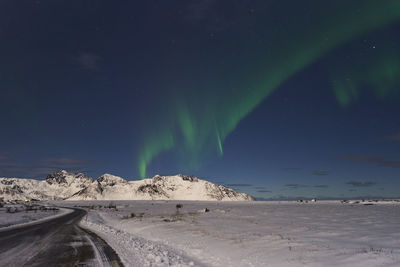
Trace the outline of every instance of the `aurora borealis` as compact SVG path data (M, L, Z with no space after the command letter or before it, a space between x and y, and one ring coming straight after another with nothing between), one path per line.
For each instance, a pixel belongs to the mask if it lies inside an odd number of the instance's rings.
M357 1L348 3L345 9L341 8L344 4L339 1L331 6L326 7L326 3L319 3L313 2L314 8L322 13L306 17L299 15L296 19L300 19L300 25L294 22L286 29L288 33L273 41L266 46L275 52L273 55L262 56L262 62L257 64L256 74L248 73L244 74L244 82L238 84L230 96L216 94L220 99L213 101L208 100L215 97L215 90L225 91L227 88L213 88L209 95L200 95L203 110L192 117L190 109L178 110L171 115L179 122L175 130L183 136L182 144L173 142L170 129L163 127L160 134L146 141L139 162L140 176L145 177L146 167L153 158L163 151L175 148L183 150L186 158L189 154L190 161L199 156L204 146L214 145L222 155L222 142L236 127L239 122L286 80L336 47L365 33L393 22L400 19L400 3L396 1L389 1L379 6L373 1L366 1L361 4ZM374 87L378 94L394 88L398 72L397 66L399 57L373 71L376 83ZM357 87L352 82L342 83L338 81L333 86L338 102L342 105L349 104L352 98L357 98ZM379 88L380 84L387 82L391 83L388 88ZM315 25L312 29L305 27L302 23ZM199 91L208 91L208 88L200 88ZM182 103L190 103L191 99L182 101ZM366 71L361 77L370 76ZM195 90L190 94L198 94ZM268 27L262 30L270 31ZM311 21L304 22L305 18ZM321 15L326 15L322 20Z
M150 177L156 174L188 173L221 183L238 185L239 189L263 198L293 197L312 193L330 197L365 195L394 196L400 187L398 140L391 138L399 132L400 47L400 1L390 0L382 2L353 0L349 1L230 1L226 0L154 1L120 3L84 1L77 3L63 1L17 2L8 0L1 2L0 39L2 64L0 68L2 139L0 147L0 176L27 175L33 171L38 178L48 170L61 167L96 173L109 172L131 179ZM371 186L351 186L348 181L357 181ZM47 163L48 158L64 159ZM254 185L241 187L240 183Z

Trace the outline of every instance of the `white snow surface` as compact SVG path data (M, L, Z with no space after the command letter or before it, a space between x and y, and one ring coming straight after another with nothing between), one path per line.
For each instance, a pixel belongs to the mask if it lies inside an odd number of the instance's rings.
M62 216L73 211L70 209L58 208L58 210L48 210L46 211L42 210L32 211L34 210L25 211L23 205L17 205L7 205L4 207L0 208L0 232L10 230L14 228L31 224L34 224L53 219L57 217ZM21 211L13 213L7 213L6 210L10 206L18 208Z
M62 170L47 177L46 180L41 181L32 179L14 178L0 178L0 196L5 200L23 200L27 199L46 200L65 199L80 191L93 183L92 179L80 173L74 174Z
M0 196L6 200L25 199L52 200L194 200L249 201L254 200L249 194L241 193L221 185L217 185L193 176L182 175L168 176L161 176L157 175L152 178L135 181L127 181L122 178L109 174L105 174L95 180L80 173L75 174L62 171L50 175L43 181L29 179L7 178L0 178Z
M81 224L103 237L117 252L126 266L164 266L168 265L185 266L191 265L200 266L400 266L400 207L399 202L374 203L373 205L355 204L343 204L338 201L328 201L313 203L280 202L204 202L186 201L182 202L170 201L117 201L112 203L116 208L106 208L97 206L108 206L111 202L97 201L88 202L69 202L70 205L94 205L86 220L82 220ZM176 207L178 203L183 204L178 213Z

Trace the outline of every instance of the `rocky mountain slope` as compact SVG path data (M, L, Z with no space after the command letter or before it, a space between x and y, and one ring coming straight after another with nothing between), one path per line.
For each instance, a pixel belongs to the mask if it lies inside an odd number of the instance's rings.
M122 178L108 174L104 174L95 180L80 173L69 173L63 170L49 175L45 180L41 181L29 179L11 178L0 178L0 198L4 198L4 200L27 199L50 200L201 200L236 201L249 201L254 200L250 195L238 192L225 186L217 185L193 176L182 175L170 176L161 176L157 175L152 178L136 181L127 181Z

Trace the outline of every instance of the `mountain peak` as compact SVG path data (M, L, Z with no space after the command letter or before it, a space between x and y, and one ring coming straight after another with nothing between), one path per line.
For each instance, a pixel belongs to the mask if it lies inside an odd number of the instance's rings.
M66 184L66 185L72 182L76 179L78 180L91 181L92 181L92 178L86 176L82 173L71 173L65 170L61 170L48 175L47 176L45 180L48 184L52 185L53 184Z
M189 175L179 174L177 176L182 178L182 180L187 181L193 182L197 182L199 179L197 177Z
M97 179L97 182L103 185L113 186L118 183L126 183L128 182L124 179L120 177L113 175L109 174L105 173L107 174L104 174Z
M60 170L60 171L55 172L48 175L47 176L45 180L48 184L62 184L67 183L67 182L65 178L68 174L68 172L64 170Z
M152 178L153 182L164 181L169 180L173 180L179 178L184 181L195 182L199 181L199 178L198 178L194 176L186 175L182 174L178 174L176 175L168 176L156 175Z

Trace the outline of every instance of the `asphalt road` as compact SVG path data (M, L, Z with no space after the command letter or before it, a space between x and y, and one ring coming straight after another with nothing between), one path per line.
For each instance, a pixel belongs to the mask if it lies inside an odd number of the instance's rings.
M3 232L0 232L0 266L83 266L123 266L118 256L112 248L102 239L93 233L78 226L79 221L84 217L86 211L75 208L73 212L57 218L48 221Z

